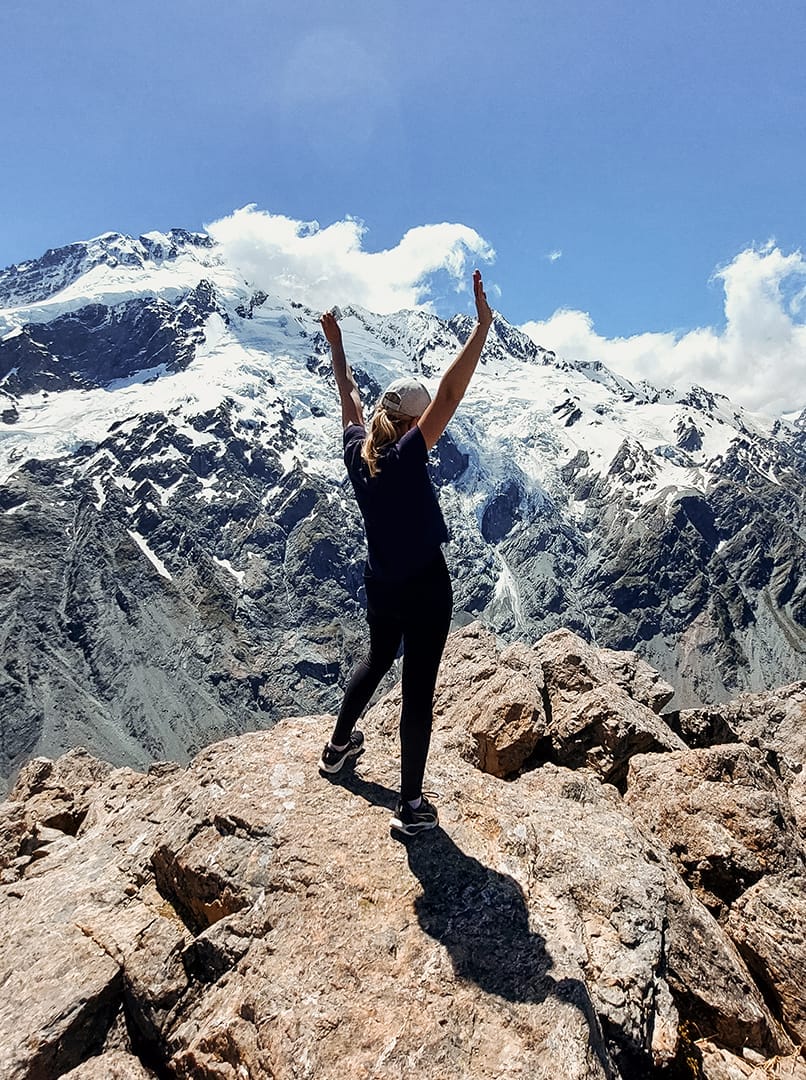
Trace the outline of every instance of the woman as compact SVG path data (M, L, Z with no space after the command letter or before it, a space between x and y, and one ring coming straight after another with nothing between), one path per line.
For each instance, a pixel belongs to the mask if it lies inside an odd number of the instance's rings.
M437 826L437 810L421 794L431 733L433 698L438 670L451 620L452 589L441 546L449 537L427 469L427 455L439 439L463 397L478 362L492 319L478 269L472 277L478 322L464 346L442 378L433 402L424 386L411 379L397 380L385 390L366 432L359 392L345 357L340 328L332 313L322 316L322 327L331 348L332 364L341 401L345 461L366 529L368 556L365 573L370 650L350 678L332 736L324 749L319 768L328 773L337 773L348 759L362 752L364 737L354 726L403 644L400 798L390 824L393 829L408 835Z

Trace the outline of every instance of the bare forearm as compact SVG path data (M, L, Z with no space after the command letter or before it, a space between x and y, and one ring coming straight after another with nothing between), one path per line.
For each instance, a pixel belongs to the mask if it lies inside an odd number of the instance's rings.
M444 374L441 380L440 389L453 400L461 400L475 371L488 334L489 324L477 323L462 349Z
M434 446L452 417L468 386L477 366L493 317L486 299L480 273L477 269L473 275L473 285L478 321L465 344L442 378L436 396L417 422L428 450Z
M331 343L331 360L332 366L337 382L347 376L348 367L346 357L342 343Z
M349 391L357 388L353 374L347 362L344 350L342 344L335 344L331 346L331 359L332 367L336 381L339 390L345 388Z
M342 421L345 426L354 423L363 424L363 414L359 391L352 372L347 362L343 347L340 342L331 344L331 362L339 394L342 410Z

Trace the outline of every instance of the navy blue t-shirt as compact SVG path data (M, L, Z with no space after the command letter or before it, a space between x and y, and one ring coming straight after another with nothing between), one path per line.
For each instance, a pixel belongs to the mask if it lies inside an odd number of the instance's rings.
M384 448L379 459L379 473L372 478L360 452L366 433L364 426L350 425L344 431L344 458L366 529L368 552L367 569L372 576L386 580L402 580L424 569L436 558L441 544L448 540L448 533L427 468L427 448L421 431L416 425L395 443Z

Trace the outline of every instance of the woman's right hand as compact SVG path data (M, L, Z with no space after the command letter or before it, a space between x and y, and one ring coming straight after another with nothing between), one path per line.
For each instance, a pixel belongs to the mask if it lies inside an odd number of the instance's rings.
M473 275L473 286L478 320L479 324L486 329L491 325L493 316L487 300L482 281L481 273L477 268Z

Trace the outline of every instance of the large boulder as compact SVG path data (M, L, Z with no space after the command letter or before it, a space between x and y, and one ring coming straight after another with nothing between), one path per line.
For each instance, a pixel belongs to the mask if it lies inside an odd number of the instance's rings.
M735 899L765 874L804 868L805 854L784 787L759 751L742 744L729 744L710 748L632 757L624 801L669 850L681 874L700 899L716 914L722 916Z
M550 711L547 722L552 745L551 759L572 768L589 766L605 780L618 785L623 784L630 758L636 754L656 751L685 749L685 744L649 706L630 696L625 687L635 686L636 679L643 695L657 704L664 695L654 698L647 688L652 680L645 674L631 676L628 661L622 669L612 658L607 663L600 651L569 630L561 629L546 635L537 642L535 650L542 665Z
M548 735L542 693L543 687L542 670L534 651L518 642L502 650L495 673L480 686L477 693L467 702L455 702L464 713L464 724L472 739L465 751L467 759L483 771L504 779L516 775L535 751L541 739ZM446 711L448 721L451 714Z
M520 642L502 648L491 632L476 621L453 633L448 639L440 668L434 699L434 723L451 733L453 744L466 759L483 771L501 778L513 777L526 764L547 732L543 696L542 668L535 652ZM399 684L377 704L367 719L390 735L397 729L402 701Z
M798 682L764 692L742 693L732 700L719 705L680 711L679 723L685 739L692 745L710 745L716 742L740 740L764 751L787 783L806 765L806 682ZM698 740L696 744L687 736L696 734Z
M768 997L778 1003L787 1029L795 1042L801 1045L806 1044L806 998L803 993L806 982L806 877L802 872L795 874L776 874L765 877L744 893L731 908L726 927Z

